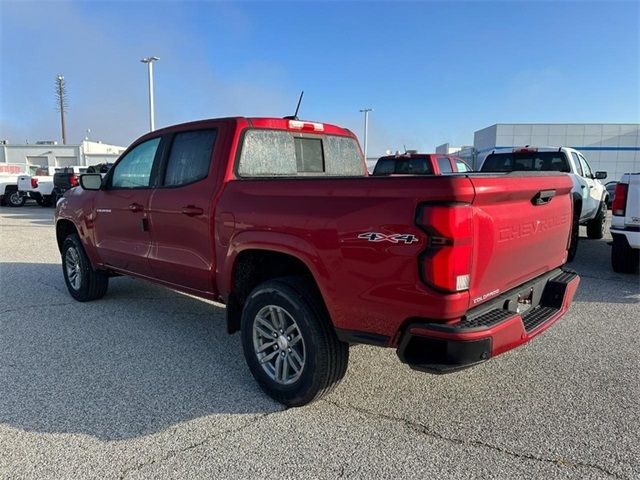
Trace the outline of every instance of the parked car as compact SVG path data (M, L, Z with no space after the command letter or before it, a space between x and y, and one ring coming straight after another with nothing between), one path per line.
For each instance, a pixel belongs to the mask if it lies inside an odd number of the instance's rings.
M640 260L640 173L625 173L617 184L612 209L612 220L610 231L613 239L611 257L612 269L617 272L628 273L638 272Z
M545 171L551 171L564 172L571 177L573 184L572 196L573 216L572 240L569 252L569 262L573 259L577 251L579 235L579 225L587 225L587 236L592 239L603 239L605 229L608 192L599 180L606 179L607 173L603 171L593 173L587 161L580 151L567 147L536 147L526 146L506 149L497 149L487 156L480 168L480 172Z
M580 279L575 273L564 269L571 232L571 179L557 172L426 176L369 177L355 134L334 125L289 119L240 117L193 122L154 131L133 142L104 177L98 174L82 174L79 188L68 190L56 206L56 238L61 255L64 280L71 296L81 302L104 297L112 274L129 275L225 304L229 333L240 331L244 356L257 383L276 400L291 406L304 405L328 393L346 373L350 343L365 343L396 349L401 361L420 371L444 373L470 367L523 344L543 332L567 312Z
M605 187L608 195L607 198L607 207L610 211L611 210L613 201L615 196L615 192L616 186L618 182L616 181L606 182Z
M424 154L409 152L404 154L383 156L378 159L373 172L374 176L406 174L417 175L439 175L449 173L453 173L468 172L473 170L461 159L452 155L434 154Z
M77 184L77 174L83 173L87 171L87 167L81 166L51 167L41 167L36 170L34 175L20 175L18 178L18 189L25 198L30 198L34 200L40 205L44 207L54 206L60 193L56 192L54 185L55 179L55 175L65 172L72 172L76 177L76 186Z

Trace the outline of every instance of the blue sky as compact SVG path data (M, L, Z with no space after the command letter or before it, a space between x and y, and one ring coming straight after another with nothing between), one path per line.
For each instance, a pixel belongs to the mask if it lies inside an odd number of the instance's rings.
M300 90L306 90L301 112L302 118L336 123L362 134L361 107L371 107L369 153L378 154L387 149L413 148L429 152L439 143L470 144L475 130L500 122L638 122L640 118L640 75L639 2L541 2L255 2L33 2L0 0L0 137L16 143L61 137L53 92L54 79L60 72L67 78L69 103L67 136L70 142L79 142L90 127L92 138L124 146L146 131L148 124L146 68L138 59L152 54L162 58L156 65L156 126L163 126L195 119L236 115L282 116L292 113Z

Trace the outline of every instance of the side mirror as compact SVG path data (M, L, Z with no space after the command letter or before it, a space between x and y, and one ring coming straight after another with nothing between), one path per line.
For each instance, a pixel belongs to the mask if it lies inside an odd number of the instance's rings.
M100 174L96 174L90 173L92 174L84 174L80 175L79 182L81 187L85 190L100 190L102 183L102 177Z
M595 178L601 180L606 179L607 177L607 172L605 171L597 171L595 175Z

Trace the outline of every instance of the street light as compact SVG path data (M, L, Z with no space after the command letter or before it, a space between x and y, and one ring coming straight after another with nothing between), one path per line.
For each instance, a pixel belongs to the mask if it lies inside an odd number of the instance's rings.
M155 131L154 110L154 103L153 80L153 62L158 61L159 57L152 56L145 58L141 59L141 62L147 64L148 68L148 75L149 97L149 107L150 127L150 131Z
M366 162L367 154L367 147L368 125L368 113L374 110L371 108L360 109L359 111L364 114L364 154L365 160Z

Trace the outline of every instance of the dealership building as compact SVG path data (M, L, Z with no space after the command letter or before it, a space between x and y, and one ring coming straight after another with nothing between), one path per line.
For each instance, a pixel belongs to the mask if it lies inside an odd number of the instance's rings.
M606 181L619 180L624 173L633 172L640 172L640 124L518 124L503 123L492 125L475 132L473 146L458 148L445 144L435 148L438 153L453 153L466 159L475 169L479 169L485 157L497 148L510 148L529 145L533 147L552 146L559 146L571 147L581 151L589 163L593 171L607 171L608 176Z
M124 147L86 140L79 144L60 145L53 141L40 141L33 144L11 144L4 140L0 140L0 166L8 164L19 167L21 171L28 171L30 166L49 167L61 167L78 165L85 166L114 162L125 149Z

